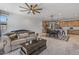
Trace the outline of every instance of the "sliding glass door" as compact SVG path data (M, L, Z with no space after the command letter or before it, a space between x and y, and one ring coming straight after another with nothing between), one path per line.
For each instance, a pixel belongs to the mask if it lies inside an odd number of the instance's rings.
M0 38L1 36L5 29L6 31L7 28L7 16L0 16Z

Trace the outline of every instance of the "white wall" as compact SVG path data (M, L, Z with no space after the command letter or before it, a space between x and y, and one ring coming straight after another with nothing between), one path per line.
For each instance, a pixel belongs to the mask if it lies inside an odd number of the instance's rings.
M15 14L10 14L8 17L7 25L8 23L7 27L7 31L15 30L18 29L22 28L22 20L24 20L22 16Z
M41 24L42 20L40 18L36 17L27 17L26 15L26 17L18 14L10 13L9 17L8 15L7 27L7 31L5 32L11 32L9 31L20 29L24 29L31 30L37 32L41 32L42 30L41 26L43 26Z

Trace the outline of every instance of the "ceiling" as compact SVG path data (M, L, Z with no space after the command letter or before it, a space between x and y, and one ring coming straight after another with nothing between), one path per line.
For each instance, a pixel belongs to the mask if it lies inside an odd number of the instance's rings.
M40 14L34 14L36 15L30 14L25 13L27 12L22 12L18 11L23 9L19 8L19 6L25 6L25 4L23 3L0 3L0 9L3 10L8 11L10 13L14 13L19 14L25 16L30 16L41 17L50 18L51 14L52 16L53 14L54 18L58 18L56 17L60 18L64 17L65 18L78 18L79 16L79 4L77 3L39 3L39 7L43 8L43 9Z

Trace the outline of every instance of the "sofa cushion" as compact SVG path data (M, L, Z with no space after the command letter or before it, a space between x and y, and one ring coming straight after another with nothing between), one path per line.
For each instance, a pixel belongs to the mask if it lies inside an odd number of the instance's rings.
M18 39L20 39L28 37L30 35L27 33L21 33L19 34L18 35Z
M22 39L12 41L11 44L12 45L17 45L22 44L26 42L26 38L22 38Z
M6 34L11 40L12 41L17 39L18 38L16 33L12 32Z
M35 34L31 34L28 36L32 37L36 37L36 35Z
M17 39L17 37L16 33L13 34L8 37L12 40L12 41Z

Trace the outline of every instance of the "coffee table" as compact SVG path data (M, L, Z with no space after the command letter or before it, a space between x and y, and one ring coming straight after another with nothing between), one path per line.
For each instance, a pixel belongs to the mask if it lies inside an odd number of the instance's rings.
M21 48L21 49L24 53L27 53L27 55L36 55L40 53L48 47L46 46L46 40L42 39L41 40L33 40L31 44L28 45L26 43L24 43L22 45L23 48ZM26 51L23 50L24 47L26 49ZM27 51L27 52L26 52Z

